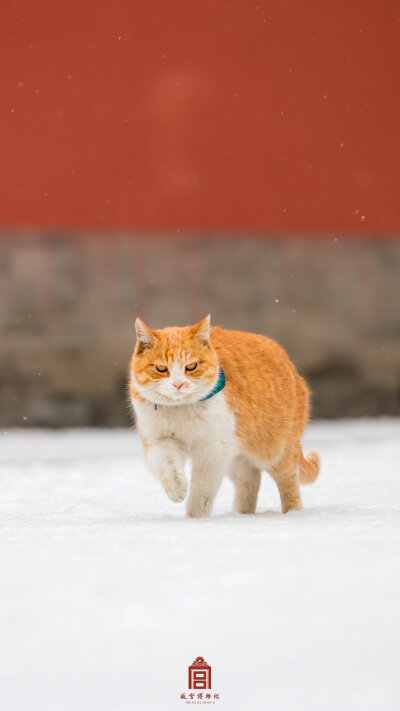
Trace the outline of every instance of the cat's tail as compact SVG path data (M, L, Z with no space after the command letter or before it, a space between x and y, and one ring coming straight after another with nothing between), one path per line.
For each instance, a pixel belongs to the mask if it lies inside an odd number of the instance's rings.
M318 476L320 468L320 458L319 454L315 451L311 451L305 457L301 452L300 467L300 484L309 484L315 481Z

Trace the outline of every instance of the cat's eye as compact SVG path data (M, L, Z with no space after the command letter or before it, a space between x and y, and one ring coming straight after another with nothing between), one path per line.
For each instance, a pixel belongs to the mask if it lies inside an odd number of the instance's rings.
M196 369L197 365L197 363L193 363L186 365L186 370L189 371L194 371Z
M163 373L167 372L168 369L167 366L163 365L156 365L156 370L161 373Z

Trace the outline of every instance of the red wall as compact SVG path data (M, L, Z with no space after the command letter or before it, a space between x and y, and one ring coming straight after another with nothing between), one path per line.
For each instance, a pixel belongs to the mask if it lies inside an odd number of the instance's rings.
M111 0L107 2L23 0L3 4L0 29L1 129L0 220L1 226L173 228L303 231L337 230L370 233L400 233L399 135L400 131L400 5L395 0L268 0Z

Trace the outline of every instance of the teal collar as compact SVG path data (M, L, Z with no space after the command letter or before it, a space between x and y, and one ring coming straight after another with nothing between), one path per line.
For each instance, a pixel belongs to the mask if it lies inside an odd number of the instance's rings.
M218 393L224 388L226 383L225 374L223 369L221 365L218 369L219 376L216 384L209 394L200 399L199 402L201 402L209 399Z
M225 374L222 366L219 366L218 371L218 379L216 384L210 393L209 393L198 401L199 402L205 401L209 399L218 393L224 388L226 383ZM158 408L157 404L155 404L154 409L157 410Z

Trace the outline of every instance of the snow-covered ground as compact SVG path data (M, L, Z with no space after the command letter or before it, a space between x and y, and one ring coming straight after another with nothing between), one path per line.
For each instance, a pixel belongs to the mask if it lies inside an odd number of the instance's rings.
M0 435L0 709L104 711L188 708L180 694L188 694L187 667L200 654L212 667L212 695L220 694L214 708L283 711L394 711L400 708L400 570L400 421L389 420L311 424L304 445L320 450L324 467L317 483L303 490L304 511L281 515L277 490L268 476L264 477L256 516L230 514L232 487L228 480L223 485L210 520L186 520L183 504L172 504L145 468L136 433L129 431L10 431Z

